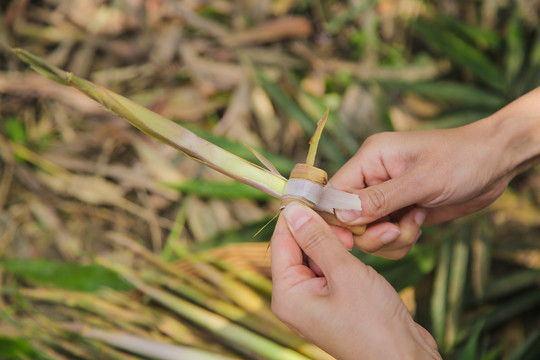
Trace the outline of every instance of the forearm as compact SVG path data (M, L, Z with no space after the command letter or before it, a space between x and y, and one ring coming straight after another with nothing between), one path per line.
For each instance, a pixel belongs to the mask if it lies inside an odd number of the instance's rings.
M490 140L489 145L494 152L493 155L498 156L503 171L507 172L512 177L526 170L540 162L540 87L539 87L516 100L491 116L478 122L478 126L482 127L489 135Z

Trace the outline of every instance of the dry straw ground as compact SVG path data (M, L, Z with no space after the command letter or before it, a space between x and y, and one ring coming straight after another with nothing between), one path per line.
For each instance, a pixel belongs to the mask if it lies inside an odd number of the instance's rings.
M22 47L79 76L94 81L188 127L217 144L256 162L243 143L261 150L284 175L305 158L308 140L326 106L331 110L327 134L322 138L320 166L332 173L375 131L460 125L486 115L540 83L539 1L480 1L319 1L285 0L241 1L199 0L43 1L16 0L0 2L0 254L0 358L90 359L175 358L325 359L329 356L294 336L271 316L268 305L270 287L266 246L272 225L254 239L252 235L277 212L278 203L238 185L143 134L75 90L59 85L33 72L9 52L9 47ZM445 226L427 229L418 248L403 261L389 262L358 254L384 274L399 291L419 321L432 331L448 358L472 359L487 358L534 359L539 353L540 177L535 169L519 177L500 201L483 213ZM263 241L225 249L225 243ZM186 355L192 348L205 351Z

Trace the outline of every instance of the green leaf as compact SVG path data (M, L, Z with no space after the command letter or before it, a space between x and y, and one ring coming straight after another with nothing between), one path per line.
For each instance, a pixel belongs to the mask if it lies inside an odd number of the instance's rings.
M431 295L431 312L433 335L438 344L443 344L444 339L447 309L448 303L447 299L449 283L450 269L452 258L452 240L449 236L442 240L439 256L433 287L433 291Z
M495 327L517 315L537 306L540 301L540 290L535 289L527 292L520 296L516 295L506 302L501 304L491 312L485 316L485 328L488 329Z
M505 61L506 69L506 79L509 84L514 83L520 73L521 72L525 57L525 35L523 27L523 19L520 15L519 11L515 11L507 25L506 34L506 45L507 45Z
M8 259L0 261L0 266L7 272L11 273L37 285L57 287L70 290L93 292L105 287L111 288L116 290L125 291L134 288L115 273L97 264L87 265L83 265L76 263L59 262L46 259Z
M529 56L527 58L524 71L520 77L518 83L514 84L513 89L513 96L517 97L536 88L540 82L540 32L537 31L535 38L530 40L531 47Z
M29 342L25 339L21 338L17 338L5 336L0 336L0 359L6 360L25 359L42 359L39 355L31 346Z
M259 161L253 153L242 143L214 134L199 127L183 123L181 125L194 133L198 136L236 155L254 163L259 163ZM279 155L267 150L259 148L254 149L261 154L273 164L281 174L285 176L288 175L294 166L295 162L285 157Z
M526 339L518 346L512 352L507 358L507 360L535 360L540 358L540 330L535 331Z
M492 114L493 111L486 110L464 109L460 109L448 112L431 119L425 122L420 128L423 129L444 129L453 128L465 125L484 118Z
M298 105L278 84L272 82L260 72L258 74L258 80L263 88L274 102L282 109L283 109L287 116L297 121L305 132L311 135L316 130L316 124Z
M325 29L327 33L331 34L335 34L339 32L342 28L359 17L363 13L373 8L378 2L377 0L369 0L360 2L352 6L347 7L345 11L335 16L325 24Z
M480 80L491 87L504 93L506 90L506 83L499 68L493 63L480 51L473 45L466 42L461 38L454 34L452 30L441 26L441 24L428 22L424 20L417 20L411 24L416 34L429 46L435 51L447 57L458 65L469 71Z
M289 118L297 121L305 134L311 137L316 128L316 120L310 118L290 96L278 85L269 80L265 75L258 71L257 76L258 81L278 108L282 109ZM345 163L346 160L342 153L342 152L334 142L324 142L324 146L321 146L320 152L326 156L333 164L335 166L340 166Z
M326 133L331 136L322 137L327 141L322 140L321 148L328 146L328 142L333 142L335 147L342 148L348 157L354 155L358 149L359 143L350 132L337 117L335 112L331 110L328 115L328 121L326 127ZM327 96L326 102L323 100L303 91L299 90L298 99L306 113L311 115L312 118L320 117L329 108L332 110L332 107L327 103L330 96ZM335 103L341 100L338 100L333 102Z
M476 326L465 346L458 357L461 360L474 360L478 359L481 352L480 346L479 344L480 336L483 326L482 322L479 322Z
M371 255L361 252L357 249L353 249L353 254L360 259L363 263L372 267L378 272L398 291L400 291L407 287L416 285L424 276L432 271L435 265L436 259L436 254L433 247L429 245L416 245L406 256L398 260L390 260Z
M378 86L374 87L375 96L376 104L375 102L376 108L376 113L377 121L380 127L384 131L395 131L395 129L391 119L390 112L390 107L388 103L388 100L385 93L381 87Z
M528 269L511 273L502 277L498 277L486 284L485 291L485 300L489 301L511 295L522 290L536 286L540 277L540 270L534 269Z
M223 231L219 233L215 236L195 245L194 252L213 248L235 243L253 242L257 241L260 242L269 241L273 232L277 218L272 218L266 217L262 219L235 229Z
M493 111L497 110L506 104L504 97L490 91L483 90L477 87L461 83L450 81L417 82L413 83L393 81L380 81L379 83L386 88L396 89L413 93L429 99L444 102L452 105L467 106L476 106L485 107Z
M192 179L177 183L168 183L164 185L187 194L194 195L201 197L208 198L232 200L239 199L262 200L270 200L272 197L261 191L242 183L229 181L204 180L200 179Z
M443 26L457 34L461 37L473 43L478 47L482 49L492 49L496 50L501 47L502 40L498 33L492 30L460 21L453 17L442 14L437 16L436 22L443 25Z
M22 60L31 65L34 70L44 76L52 80L67 86L69 85L69 80L73 73L68 73L63 71L55 66L48 63L43 59L22 49L16 48L14 49L10 50Z
M16 143L23 145L27 143L27 136L25 127L21 121L17 118L13 117L10 117L4 120L4 129L5 133L9 139Z
M459 229L458 236L454 241L453 246L452 262L450 266L450 272L448 280L447 304L447 308L444 343L447 350L452 348L458 340L458 324L462 311L468 272L468 260L470 256L470 246L471 230L470 226L464 225Z

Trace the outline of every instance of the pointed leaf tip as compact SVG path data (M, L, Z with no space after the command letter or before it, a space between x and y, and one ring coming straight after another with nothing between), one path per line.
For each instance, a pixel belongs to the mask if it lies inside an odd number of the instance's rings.
M306 164L313 166L314 164L317 151L319 142L322 134L322 132L326 123L329 112L329 108L327 107L326 111L322 118L321 118L317 124L317 127L312 137L309 142L310 145L307 158L306 160Z
M266 158L265 157L250 146L246 144L244 144L255 156L270 172L278 176L283 177L279 172L275 166Z
M14 48L10 50L24 62L30 65L35 71L48 78L64 85L69 85L69 74L62 70L48 63L43 59L21 48Z

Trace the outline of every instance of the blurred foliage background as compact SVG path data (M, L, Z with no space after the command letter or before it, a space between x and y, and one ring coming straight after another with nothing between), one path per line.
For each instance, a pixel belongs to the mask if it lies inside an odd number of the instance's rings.
M1 359L226 359L329 359L328 355L294 335L274 318L269 309L269 257L266 250L273 224L254 236L278 211L279 203L233 182L145 136L75 90L57 84L29 70L8 49L20 46L67 70L105 86L193 130L201 136L256 163L245 143L259 150L286 176L296 162L305 159L307 141L326 107L330 108L329 125L320 145L319 166L333 173L355 152L367 136L380 131L454 127L483 118L540 84L540 1L485 0L481 1L359 0L342 1L272 0L188 0L42 1L18 0L0 2L0 353ZM417 320L433 334L445 359L536 359L540 358L540 175L535 168L517 177L502 198L483 212L440 226L426 228L416 247L402 260L390 261L359 253L358 257L381 272L398 291Z

